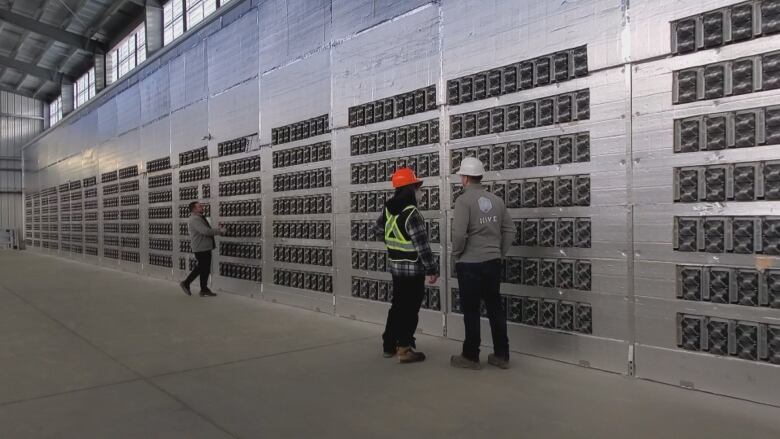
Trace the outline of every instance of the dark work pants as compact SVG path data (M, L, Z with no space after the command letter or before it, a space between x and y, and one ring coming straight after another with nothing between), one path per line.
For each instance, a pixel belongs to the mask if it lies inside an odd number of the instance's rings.
M208 281L211 268L212 251L197 252L194 253L197 263L184 282L188 286L194 281L196 277L200 276L200 285L201 291L208 291Z
M382 336L383 340L383 347L385 352L394 352L397 346L405 347L410 346L415 347L414 336L418 323L419 312L425 292L425 275L417 276L393 276L393 297L387 319L385 331Z
M479 361L480 331L480 302L484 301L486 307L491 329L495 355L504 359L509 359L509 349L507 331L506 314L500 294L501 260L497 259L479 263L457 263L456 267L460 291L461 305L464 314L465 336L462 355L467 358L475 361Z

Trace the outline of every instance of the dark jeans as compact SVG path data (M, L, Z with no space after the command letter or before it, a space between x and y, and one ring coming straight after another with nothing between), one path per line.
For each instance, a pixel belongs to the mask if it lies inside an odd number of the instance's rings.
M424 275L408 277L393 276L393 298L387 319L385 331L382 336L383 340L383 347L386 352L394 352L397 346L405 347L410 346L415 347L414 334L418 324L419 312L425 292Z
M200 276L200 285L201 291L208 291L208 281L211 269L212 253L211 251L206 251L202 252L196 252L194 253L197 263L192 271L184 281L184 284L188 286L194 281L196 277Z
M484 300L491 329L495 355L504 359L509 359L509 349L507 332L506 311L503 306L500 294L501 260L497 259L479 263L457 263L456 267L460 291L461 305L464 314L465 336L462 354L465 357L475 361L479 361L480 331L480 302Z

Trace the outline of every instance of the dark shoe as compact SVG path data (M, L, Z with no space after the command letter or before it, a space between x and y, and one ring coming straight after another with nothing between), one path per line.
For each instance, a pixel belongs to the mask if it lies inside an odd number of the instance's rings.
M395 356L396 354L396 352L394 351L383 351L383 357L386 358L391 358Z
M212 297L217 296L217 294L209 290L205 290L207 291L201 291L200 294L201 297Z
M187 286L184 282L180 282L179 285L186 295L191 296L192 294L192 293L188 285Z
M496 354L489 354L488 357L488 362L491 366L492 365L501 369L509 369L509 360L495 355Z
M452 355L450 363L452 367L467 369L478 370L482 368L481 364L477 361L474 361L460 355Z
M416 352L413 348L409 347L399 347L397 350L397 355L400 363L404 364L407 363L412 363L424 361L426 357L422 352Z

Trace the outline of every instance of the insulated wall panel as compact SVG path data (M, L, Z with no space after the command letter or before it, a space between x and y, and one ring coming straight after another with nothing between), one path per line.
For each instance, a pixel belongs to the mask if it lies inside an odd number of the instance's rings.
M140 96L141 118L140 122L144 125L170 113L170 107L169 70L167 64L162 66L148 76L140 81Z
M257 10L248 13L208 39L207 49L208 88L211 95L217 94L229 88L256 76L258 72L258 21Z
M156 159L163 156L167 157L171 155L171 125L170 118L166 116L153 122L147 124L140 128L140 139L139 152L141 160L145 162Z
M169 76L169 84L166 92L169 96L171 112L177 110L189 104L187 97L187 90L186 71L187 63L185 54L181 54L175 58L171 59L168 64Z
M434 85L440 89L439 79L441 69L438 37L440 21L437 7L428 7L421 10L378 27L370 32L358 35L334 47L332 51L333 73L333 116L334 126L340 128L348 125L348 109L356 105L393 97L400 93L412 91ZM380 119L377 111L376 122L387 118Z
M331 2L323 0L272 0L260 4L258 8L259 12L259 26L260 32L259 47L260 73L265 72L285 64L295 59L328 46L331 40Z
M331 107L331 77L330 54L326 52L322 52L303 59L298 60L284 67L263 74L260 79L260 127L261 144L272 144L272 129L278 127L330 113Z
M425 0L381 0L377 1L367 0L336 0L332 2L333 39L339 40L369 28L385 21L390 20L429 3Z
M97 110L98 116L98 122L97 129L98 137L97 139L98 143L102 143L112 138L117 135L117 110L116 99L109 99L102 104Z
M188 105L194 103L200 100L205 99L208 94L208 86L206 52L206 42L201 42L194 47L186 52L184 55L185 64L184 71L185 76L183 80L185 87L183 104ZM250 55L249 60L252 59Z
M170 79L169 83L170 87L169 91L172 110L177 110L183 107L194 103L205 98L207 94L206 44L205 42L201 42L169 62Z
M554 52L588 44L588 65L593 69L618 65L624 61L625 54L628 50L620 36L623 31L624 7L620 1L602 0L583 2L552 2L543 0L515 1L508 0L492 1L489 8L480 0L462 0L442 3L442 14L444 18L442 55L445 68L445 79L518 62Z
M178 161L178 154L182 152L191 150L208 144L208 127L209 101L203 100L191 105L183 108L172 113L170 117L171 133L171 145L172 159L176 164Z
M141 125L141 119L140 90L140 86L136 83L118 94L115 99L116 103L117 127L117 135L121 136L131 130L136 129Z
M258 102L259 96L258 91L258 79L255 78L209 99L209 133L218 141L231 139L242 135L255 134L257 130L259 109Z

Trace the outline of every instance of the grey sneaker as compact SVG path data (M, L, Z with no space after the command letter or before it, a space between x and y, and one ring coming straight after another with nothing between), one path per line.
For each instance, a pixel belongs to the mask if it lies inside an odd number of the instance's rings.
M481 365L478 361L474 361L460 355L452 355L451 358L450 365L453 367L466 369L479 370L483 367Z
M492 365L501 369L508 369L509 367L509 360L501 357L499 357L494 354L489 354L488 357L488 362L491 366Z

